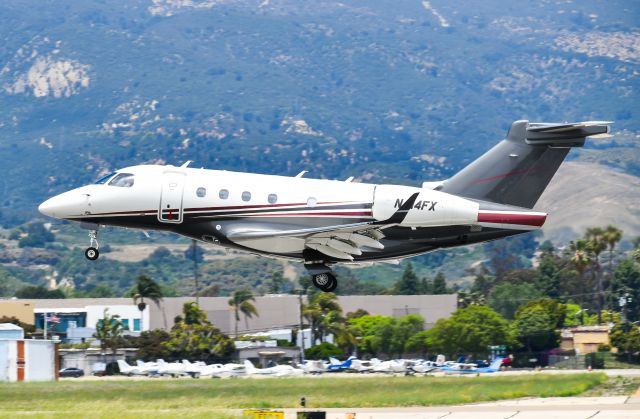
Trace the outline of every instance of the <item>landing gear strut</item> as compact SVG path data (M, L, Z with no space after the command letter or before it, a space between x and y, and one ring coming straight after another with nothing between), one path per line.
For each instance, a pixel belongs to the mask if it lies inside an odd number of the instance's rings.
M94 261L99 258L99 254L98 247L99 249L99 244L97 240L97 230L90 230L88 235L90 239L90 246L85 251L85 257L90 260Z
M311 279L314 286L325 292L333 292L337 287L338 283L335 274L332 273L330 267L321 261L316 262L309 262L305 263L305 267L311 275Z

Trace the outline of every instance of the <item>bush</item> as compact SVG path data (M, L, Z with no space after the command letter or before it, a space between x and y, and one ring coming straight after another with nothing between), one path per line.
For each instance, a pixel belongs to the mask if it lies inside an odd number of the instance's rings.
M595 353L590 353L585 356L585 366L587 369L590 365L592 369L604 369L605 367L605 362L603 354Z
M343 351L335 345L327 342L316 345L310 348L305 350L305 358L308 359L316 359L316 360L329 358L330 357L340 357L344 355Z
M611 350L611 346L608 344L600 343L602 344L599 344L597 349L599 353L600 352L610 352Z

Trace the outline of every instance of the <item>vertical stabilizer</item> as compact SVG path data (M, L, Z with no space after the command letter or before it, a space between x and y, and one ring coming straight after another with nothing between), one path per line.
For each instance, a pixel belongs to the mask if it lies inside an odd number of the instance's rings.
M551 180L572 147L581 147L588 136L607 134L609 122L597 121L559 124L541 123L530 123L524 119L513 123L505 139L444 183L438 189L444 192L475 199L528 208L533 207Z

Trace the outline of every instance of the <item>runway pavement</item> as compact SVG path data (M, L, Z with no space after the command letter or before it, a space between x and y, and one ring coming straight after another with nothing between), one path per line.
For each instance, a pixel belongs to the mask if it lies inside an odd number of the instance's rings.
M305 409L309 411L319 410L327 412L326 419L343 419L351 417L355 419L437 419L441 418L452 419L598 419L640 419L640 392L630 397L625 396L605 397L564 397L523 399L453 406L428 407L388 408L356 408ZM285 409L285 419L295 419L300 409Z

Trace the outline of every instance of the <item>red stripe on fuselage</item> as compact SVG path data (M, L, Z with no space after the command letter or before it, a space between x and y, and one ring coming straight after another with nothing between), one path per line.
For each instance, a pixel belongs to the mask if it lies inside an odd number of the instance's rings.
M511 213L489 212L478 212L478 222L525 225L541 227L546 220L547 215L524 213L517 214Z
M270 213L248 214L236 214L241 216L262 217L271 217L276 216L280 217L285 216L291 217L302 216L370 216L372 215L371 211L363 211L361 212L307 212L285 213L276 213L268 214Z
M523 169L525 170L521 170L509 172L501 174L486 178L478 179L471 183L473 184L477 184L497 180L510 176L522 174L529 172L532 169Z
M185 208L184 212L205 211L232 210L254 209L275 208L285 207L292 206L292 207L299 206L308 206L308 203L288 203L284 204L273 204L251 205L228 206L208 207L203 207ZM317 205L323 205L346 204L353 203L356 201L346 201L342 202L321 202Z

